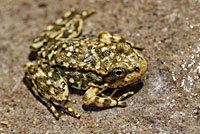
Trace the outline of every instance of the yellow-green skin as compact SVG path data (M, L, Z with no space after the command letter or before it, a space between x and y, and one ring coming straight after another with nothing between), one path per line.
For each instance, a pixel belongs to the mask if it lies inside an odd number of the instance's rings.
M145 59L134 48L143 49L143 47L132 43L122 38L120 35L107 32L100 32L98 39L75 39L81 32L83 26L83 22L85 18L94 13L94 8L80 13L73 9L68 12L61 18L56 21L56 23L49 25L45 31L33 41L30 47L32 52L37 53L37 63L27 63L25 67L25 76L32 88L32 90L47 106L58 120L61 114L68 114L74 117L78 118L81 116L72 109L72 104L76 102L68 98L69 94L69 87L81 90L87 90L83 97L83 103L87 106L92 104L98 107L117 106L124 106L125 102L121 100L134 93L130 91L116 98L114 96L119 87L123 87L137 81L145 73L147 66ZM109 95L104 95L102 92L111 88L116 89Z

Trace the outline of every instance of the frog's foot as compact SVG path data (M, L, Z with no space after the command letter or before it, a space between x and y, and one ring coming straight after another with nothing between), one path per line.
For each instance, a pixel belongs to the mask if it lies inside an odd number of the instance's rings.
M56 119L59 120L60 116L64 114L66 114L76 118L80 118L80 115L74 111L72 107L66 106L63 107L59 106L59 107L54 105L54 104L47 99L42 96L37 93L39 92L34 92L36 96L40 98L46 105L47 107L53 114Z
M109 96L105 96L103 97L97 96L103 92L104 91L99 91L99 88L95 87L91 87L91 88L87 90L83 98L83 103L86 105L90 105L92 104L98 107L102 107L117 106L126 106L126 103L124 101L116 100Z
M85 10L81 12L81 17L84 19L95 13L96 9L95 11L95 8L90 8L92 9Z
M134 95L134 92L133 91L129 91L129 92L123 94L116 99L119 101L121 101L130 96Z
M118 89L114 89L114 90L109 96L102 93L101 92L101 96L106 97L116 98L115 99L115 100L120 101L121 101L135 94L133 93L135 92L131 91L127 92L118 97L115 96L116 92L120 89L116 88Z
M80 118L80 115L75 111L74 110L72 107L72 105L76 103L76 101L75 100L71 100L69 97L68 100L66 102L59 104L59 113L63 114L67 114L72 116L76 118Z
M59 109L61 114L66 114L71 115L71 116L79 119L80 117L80 115L76 112L74 111L72 107L62 107Z
M119 43L119 42L123 43L127 43L128 44L132 47L136 49L142 50L145 48L141 45L132 43L132 42L126 40L121 36L118 34L112 33L107 31L104 31L100 32L98 37L100 41L104 42L108 44L115 43Z
M37 97L38 97L45 103L47 107L53 114L56 119L59 120L59 119L61 115L61 114L54 105L50 102L49 101L49 100L37 94L39 93L35 92L34 92Z
M74 100L72 101L67 101L67 104L63 106L61 105L58 106L51 102L47 99L41 96L40 99L45 103L48 108L53 114L56 119L59 120L60 116L66 114L76 118L80 118L80 115L76 112L74 111L71 105L73 102L74 104Z

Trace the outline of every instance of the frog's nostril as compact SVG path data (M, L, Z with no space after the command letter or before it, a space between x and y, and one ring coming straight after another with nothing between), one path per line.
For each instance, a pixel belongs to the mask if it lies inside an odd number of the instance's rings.
M135 65L137 66L134 66L134 71L138 71L137 72L140 70L139 66Z

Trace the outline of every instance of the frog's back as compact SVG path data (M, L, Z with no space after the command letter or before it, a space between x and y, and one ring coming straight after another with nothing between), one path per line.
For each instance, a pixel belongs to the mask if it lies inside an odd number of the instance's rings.
M56 65L61 66L67 68L73 68L77 70L93 71L94 72L98 74L105 75L107 75L112 68L117 66L120 67L126 68L128 70L133 70L135 66L139 63L141 59L143 59L130 45L122 43L117 43L107 44L103 42L98 41L84 40L69 40L71 41L65 40L55 42L52 42L53 44L48 45L39 52L39 57L43 57L41 58L46 60L44 61L52 65Z

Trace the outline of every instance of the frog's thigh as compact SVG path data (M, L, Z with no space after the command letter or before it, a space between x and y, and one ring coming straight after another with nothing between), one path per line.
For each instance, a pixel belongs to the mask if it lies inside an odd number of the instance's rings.
M35 79L37 73L40 72L40 74L42 70L33 64L31 63L27 63L29 64L26 64L25 68L26 78L28 78L28 81L31 81L33 85L32 90L37 97L42 100L51 111L54 115L56 119L59 119L60 115L60 114L53 105L50 101L41 95L40 95L38 91L39 91L37 83L39 82ZM45 76L40 76L43 78L45 78Z
M50 76L47 75L50 73L45 74L42 69L32 64L27 64L25 68L25 73L26 71L27 78L31 79L32 81L33 86L32 89L36 96L38 96L46 105L49 108L56 118L58 120L62 113L63 114L68 114L74 117L78 118L81 116L75 112L72 108L72 104L76 102L75 101L70 99L63 100L59 101L60 99L59 94L60 96L62 94L58 92L63 90L60 88L66 89L63 91L67 91L68 93L68 87L67 83L65 83L63 78L60 78L56 81L52 81L52 77L51 79ZM57 109L54 105L61 107L62 108ZM55 91L59 91L53 94L50 93L53 92ZM49 91L51 92L45 92L46 91L50 90ZM42 92L45 95L41 95ZM69 93L65 94L68 95L68 94ZM65 84L62 83L64 82ZM34 75L31 75L32 74ZM64 101L66 102L63 102Z
M48 81L46 81L46 83L49 89L51 89L50 93L54 91L56 93L51 94L51 102L55 105L60 107L56 109L59 113L60 114L67 114L77 118L81 117L80 116L78 113L73 110L72 106L75 102L76 101L69 99L71 98L66 98L64 97L68 97L69 92L68 89L68 85L65 81L63 77L59 74L59 72L53 70L53 72L52 72L55 76L56 77L50 76L51 72L48 77Z
M80 116L78 113L73 110L72 106L75 102L76 101L69 99L71 98L62 98L64 97L68 97L68 85L62 77L58 74L55 76L59 78L56 79L55 77L53 81L52 78L49 78L49 80L51 84L48 84L49 89L53 89L50 91L56 91L55 94L51 95L52 96L51 99L52 103L56 105L57 106L58 106L60 107L56 109L59 113L60 114L67 114L77 118L81 117ZM52 72L55 73L57 72Z
M91 88L87 90L83 98L83 102L85 105L89 105L93 104L98 107L116 106L124 106L126 105L124 101L118 101L113 99L109 97L102 97L98 96L99 94L99 88L93 87L91 87Z

